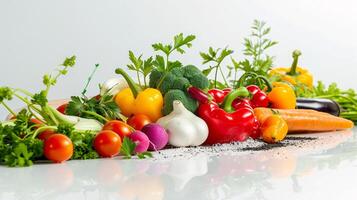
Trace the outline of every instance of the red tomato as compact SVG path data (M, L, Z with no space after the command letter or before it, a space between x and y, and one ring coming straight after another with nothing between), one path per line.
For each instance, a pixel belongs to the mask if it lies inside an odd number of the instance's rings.
M44 145L44 154L46 158L54 162L62 162L68 160L72 157L73 153L73 144L71 140L66 136L62 134L54 134L45 140Z
M133 116L127 121L128 125L130 125L132 127L136 130L140 130L146 125L152 123L152 122L149 117L143 114L137 114Z
M130 135L131 133L131 127L123 122L118 120L113 120L108 122L104 125L104 126L102 130L109 130L113 131L118 134L121 137L122 141L124 137Z
M121 138L116 133L110 130L104 130L100 132L99 132L95 138L94 141L94 147L95 149L98 153L100 155L103 157L111 157L116 155L119 154L122 145Z
M65 114L66 109L68 105L68 103L64 103L66 104L62 104L61 106L57 107L57 110L63 114Z
M55 134L57 134L52 130L46 130L40 133L39 134L37 137L39 139L43 141L44 141L50 137L51 136Z

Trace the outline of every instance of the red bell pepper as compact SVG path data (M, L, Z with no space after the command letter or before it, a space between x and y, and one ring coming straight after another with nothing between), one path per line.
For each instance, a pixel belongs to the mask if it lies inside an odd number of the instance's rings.
M237 109L241 107L245 107L249 104L251 108L262 107L268 107L269 103L269 100L267 96L258 86L254 85L248 85L250 86L246 86L246 87L251 94L251 97L242 99L243 98L238 98L233 101L233 107ZM216 103L222 103L225 97L228 93L232 91L232 89L231 88L227 88L222 90L216 89L212 89L208 91L208 92Z
M230 88L226 88L222 90L214 88L214 89L209 90L208 93L212 96L214 101L217 103L221 103L223 102L225 97L228 93L232 91L232 89Z
M253 108L260 107L268 107L269 103L269 101L268 97L266 93L262 91L261 90L258 86L254 85L248 85L250 86L245 86L252 95L250 102L250 103Z
M202 100L202 98L198 99L195 97L202 95L192 95L192 93L198 91L189 91L192 97L196 99L200 102L200 105L197 112L199 117L203 119L207 123L209 130L209 134L205 144L227 143L234 141L243 141L250 137L257 138L259 135L258 131L259 123L254 114L253 110L247 107L243 107L236 110L232 107L233 100L239 97L246 97L250 95L247 89L242 87L231 92L225 97L221 109L215 101Z

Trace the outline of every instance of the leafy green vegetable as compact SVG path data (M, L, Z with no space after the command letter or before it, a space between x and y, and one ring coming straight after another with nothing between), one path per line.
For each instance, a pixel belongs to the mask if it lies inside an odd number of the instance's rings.
M224 74L223 73L221 66L220 66L223 61L225 58L233 53L233 50L228 49L227 47L221 50L222 49L214 49L211 47L209 47L208 53L200 52L201 57L203 58L203 63L201 64L205 64L213 61L214 65L202 71L207 76L212 72L210 71L215 70L214 83L214 88L217 88L218 84L218 80L217 82L218 76L218 71L220 71L222 78L223 78L225 87L228 87L229 85Z
M123 154L125 160L126 159L131 159L133 154L134 156L135 154L136 143L132 141L132 140L127 137L124 137L121 149L121 154ZM152 156L151 152L145 152L141 153L137 153L136 155L137 155L139 159L144 159Z

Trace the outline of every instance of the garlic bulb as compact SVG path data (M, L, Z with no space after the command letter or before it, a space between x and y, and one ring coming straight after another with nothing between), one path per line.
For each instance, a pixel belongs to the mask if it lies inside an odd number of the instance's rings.
M180 147L189 146L196 146L200 145L205 142L208 136L208 127L206 123L200 118L195 115L191 112L187 110L181 102L177 100L173 102L173 110L170 114L159 119L157 123L164 127L169 135L169 143L174 146Z

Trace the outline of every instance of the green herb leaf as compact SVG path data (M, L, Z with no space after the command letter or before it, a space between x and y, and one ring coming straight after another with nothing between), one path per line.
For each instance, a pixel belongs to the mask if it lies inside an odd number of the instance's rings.
M137 154L138 158L141 159L152 158L153 156L151 152L145 152Z
M266 37L271 31L270 27L266 27L266 23L262 21L254 20L252 27L251 26L252 32L250 37L244 38L244 44L245 48L243 51L244 55L248 56L250 58L244 60L241 69L247 72L253 72L259 75L267 76L268 72L273 64L274 57L267 55L266 52L268 49L276 45L277 43L276 41L272 41ZM249 82L245 84L250 84Z
M123 154L125 159L130 159L131 157L134 153L134 152L136 145L132 140L127 137L124 137L121 149L121 154Z

